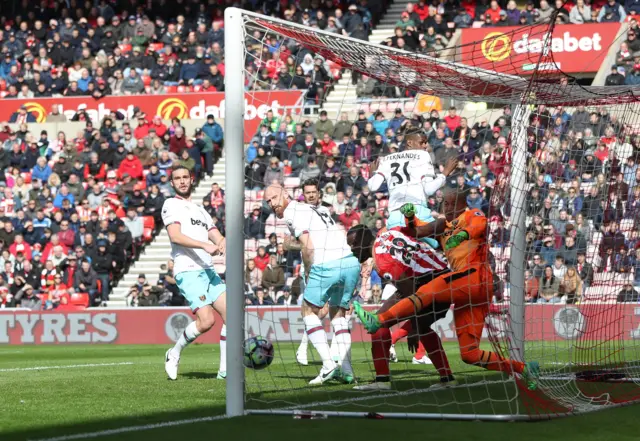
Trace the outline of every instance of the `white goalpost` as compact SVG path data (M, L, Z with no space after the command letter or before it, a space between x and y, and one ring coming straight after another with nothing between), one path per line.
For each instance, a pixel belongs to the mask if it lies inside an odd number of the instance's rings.
M640 124L636 99L640 91L629 86L605 87L582 86L558 70L525 77L488 69L478 44L437 49L425 54L379 45L235 8L225 9L225 195L227 314L227 417L255 414L343 417L515 421L545 420L631 404L640 401L640 347L636 338L640 322L632 306L618 301L620 290L633 283L631 272L609 269L609 237L615 227L630 241L640 218L626 217L633 202L610 196L622 186L616 181ZM452 309L431 327L441 338L458 386L434 390L438 377L433 366L416 363L404 343L396 343L400 362L390 364L394 390L363 394L336 382L313 388L307 382L321 369L311 348L308 367L296 364L296 350L304 328L295 299L300 282L299 257L292 251L278 249L289 228L262 203L268 175L281 182L293 199L304 199L300 186L307 175L323 184L320 200L345 231L360 221L376 232L385 226L388 200L383 192L367 193L366 182L376 156L404 149L406 126L424 132L437 168L450 156L460 161L444 185L476 193L467 203L480 206L488 218L487 239L500 289L482 308L486 319L479 350L486 359L473 365L463 363L465 349L459 347ZM267 122L266 136L245 125L245 98L256 90L268 98L249 97L257 108L268 109L277 93L302 93L301 106L284 107ZM379 366L371 355L371 338L355 317L351 324L351 359L358 382L372 381ZM260 334L275 345L273 365L260 372L243 367L243 340ZM536 390L529 390L521 373L487 369L490 352L498 360L539 361L541 368ZM373 311L380 307L372 287L384 285L384 280L364 278L353 295ZM282 273L285 283L252 285L258 264L268 267L269 275ZM552 51L530 54L532 63L553 63ZM595 115L599 125L577 125L579 112ZM553 24L531 26L530 35L551 35ZM463 116L455 130L449 130L443 114ZM457 63L463 53L478 54L477 65ZM443 207L440 192L428 199L434 213ZM588 283L580 277L586 262L595 269ZM550 280L538 255L552 259ZM601 148L607 148L606 159L592 165L588 157L599 157ZM292 89L281 88L284 74L291 76ZM257 222L256 233L244 231L248 221ZM271 249L279 268L272 268L266 249ZM296 86L304 83L315 91L312 96ZM583 200L582 208L574 207L576 191ZM538 283L535 298L531 298L533 279ZM299 76L301 62L308 71ZM325 78L319 89L315 78ZM594 213L583 207L593 203ZM320 117L318 107L329 113Z

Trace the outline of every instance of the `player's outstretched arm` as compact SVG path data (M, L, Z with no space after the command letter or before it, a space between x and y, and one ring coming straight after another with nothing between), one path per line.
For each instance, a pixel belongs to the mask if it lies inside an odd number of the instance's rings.
M171 242L177 245L183 246L189 248L202 249L210 254L214 254L218 250L217 246L210 242L204 242L193 239L185 235L181 231L181 225L177 223L174 223L167 226L167 231Z
M426 223L415 217L415 208L413 204L407 203L402 206L400 210L405 217L406 221L406 226L402 231L415 238L421 238L425 237L436 238L444 234L447 226L446 218L441 217L432 222Z

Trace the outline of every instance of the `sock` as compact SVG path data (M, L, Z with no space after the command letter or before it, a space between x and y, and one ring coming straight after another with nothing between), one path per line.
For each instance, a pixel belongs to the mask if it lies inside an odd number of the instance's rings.
M395 329L394 330L391 334L391 344L395 344L400 340L408 336L410 331L412 330L412 325L410 321L406 321L402 326Z
M418 345L418 349L416 353L415 354L415 358L418 360L422 359L425 356L427 356L427 352L422 342L422 340L420 340Z
M342 317L340 318L334 318L331 323L334 331L332 343L335 342L338 350L339 360L338 364L341 366L343 372L354 373L350 362L351 342L351 336L346 318Z
M391 331L387 328L381 328L371 336L372 344L372 357L374 366L376 373L376 381L384 381L385 377L388 381L390 375L389 360L389 350L391 346Z
M308 336L306 332L307 331L305 331L302 336L300 344L297 350L297 353L301 353L302 355L303 353L306 358L308 346Z
M192 321L185 329L183 333L179 338L172 350L176 356L179 356L184 348L194 341L201 333L197 328L196 321Z
M351 314L347 314L346 313L345 318L349 326L349 330L350 329L352 328L352 321L353 315Z
M452 376L452 372L450 368L446 354L442 346L441 340L436 332L431 330L425 334L420 336L421 348L425 350L441 378ZM418 354L416 354L416 358L418 358Z
M476 338L469 334L463 334L458 337L461 355L462 360L466 363L482 367L488 370L504 372L508 374L518 373L521 374L524 369L524 363L518 361L507 359L494 352L486 351L479 349L480 338Z
M219 372L226 372L226 360L227 356L226 351L226 324L223 324L220 334L220 359Z
M331 357L330 350L326 333L319 318L314 314L312 314L304 317L304 321L305 327L309 340L319 354L323 364L323 369L332 369L336 366Z
M340 359L340 356L337 341L334 334L334 337L330 344L330 352L332 360L336 361L337 363Z
M397 290L397 289L394 285L389 283L384 287L381 298L382 301L385 301L393 295Z

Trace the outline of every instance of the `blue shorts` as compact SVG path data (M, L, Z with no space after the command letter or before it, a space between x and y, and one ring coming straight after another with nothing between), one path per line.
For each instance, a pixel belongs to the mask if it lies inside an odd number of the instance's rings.
M226 286L216 272L212 269L205 269L201 270L187 271L179 273L175 276L176 282L181 294L185 297L193 313L204 306L211 305L226 291Z
M403 214L399 210L395 210L390 212L386 227L389 229L396 227L405 227L405 218ZM421 205L414 205L416 210L416 217L420 220L424 222L433 222L435 219L432 217L431 210L425 206ZM437 249L439 246L438 242L434 239L430 238L421 238L420 241L429 244L432 248Z
M333 261L318 265L312 265L304 293L304 300L313 305L322 308L328 301L330 306L337 306L345 309L349 309L349 303L356 289L360 273L360 264L356 257L352 255Z

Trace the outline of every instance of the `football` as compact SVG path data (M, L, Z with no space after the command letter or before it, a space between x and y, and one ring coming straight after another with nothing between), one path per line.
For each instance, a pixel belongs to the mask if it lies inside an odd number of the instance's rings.
M272 363L274 356L274 349L272 344L266 338L259 336L246 339L244 343L244 353L243 362L246 367L257 370L261 370L266 368Z

